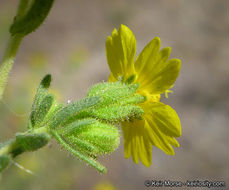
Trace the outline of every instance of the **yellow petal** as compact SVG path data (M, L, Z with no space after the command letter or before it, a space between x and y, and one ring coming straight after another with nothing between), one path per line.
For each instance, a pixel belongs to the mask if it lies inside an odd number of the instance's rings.
M181 136L181 127L180 120L175 110L171 108L171 107L160 102L154 102L150 104L150 106L151 118L161 132L168 136L177 137Z
M139 159L139 153L140 149L139 146L138 137L136 133L135 132L133 136L132 134L131 143L131 151L132 159L136 165L137 163L138 165Z
M125 158L129 158L131 156L132 142L133 135L132 134L132 129L131 125L132 123L130 124L126 122L123 122L122 127L124 142L124 150Z
M134 73L134 62L136 51L136 40L134 35L130 29L126 26L125 25L121 25L118 31L115 28L112 33L112 36L109 36L106 41L106 53L108 64L113 75L117 80L120 75L123 75L125 79L130 75Z
M135 69L138 75L145 75L143 74L148 73L150 74L154 68L156 64L158 55L159 54L160 46L161 42L159 37L155 37L154 39L150 41L147 45L142 51L137 58L135 64Z
M141 161L145 166L150 167L152 158L152 143L151 145L149 138L148 140L148 135L143 135L145 136L140 136L140 145L141 153L139 150L139 156Z
M147 130L145 130L144 121L145 120L134 120L134 122L124 122L122 123L122 127L124 139L124 146L125 158L129 158L131 155L134 162L134 163L138 164L140 159L143 164L148 167L151 165L152 153L152 145L148 137Z
M180 69L181 65L181 61L178 59L172 59L164 63L163 67L156 67L154 73L149 77L148 81L143 84L141 88L148 89L146 90L153 94L160 94L164 93L167 89L171 88L176 80L179 74Z
M179 59L174 59L167 61L170 55L171 49L170 47L167 47L159 51L160 47L160 39L159 37L155 37L152 41L147 44L147 45L139 55L135 63L135 70L137 74L137 82L141 83L141 88L148 91L153 94L160 94L172 86L176 79L179 73L181 63Z
M108 79L108 82L116 82L117 80L113 75L112 73L111 73Z
M162 133L158 128L154 121L150 118L147 117L146 119L146 123L149 136L151 141L153 145L157 147L163 151L167 154L170 155L174 155L175 153L172 147L168 141L167 138L167 136Z
M180 147L179 143L178 142L175 138L171 137L167 137L168 142L172 145L178 148L179 147Z

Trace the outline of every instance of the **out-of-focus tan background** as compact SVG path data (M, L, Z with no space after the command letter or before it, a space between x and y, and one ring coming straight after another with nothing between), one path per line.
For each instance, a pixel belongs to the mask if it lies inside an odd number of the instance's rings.
M70 155L64 151L53 141L46 147L37 152L24 154L16 159L19 164L32 171L34 175L28 174L13 165L0 177L0 190L76 190L105 189L130 190L153 189L144 186L144 180L163 180L167 179L178 181L195 180L224 181L228 184L224 189L229 189L229 153L228 149L229 139L229 0L223 0L188 0L118 0L114 1L100 0L57 0L51 12L44 25L40 29L26 37L23 41L17 56L4 97L4 104L0 103L0 142L12 137L16 132L25 130L27 117L29 113L34 93L42 77L47 73L51 73L53 77L52 90L65 102L83 97L91 85L107 79L109 71L106 61L104 44L107 36L111 34L114 27L124 24L130 27L136 36L138 52L155 36L160 36L162 43L162 47L172 46L172 56L182 59L182 66L181 73L173 89L174 93L169 95L169 99L163 99L164 102L172 106L178 113L182 122L183 135L177 140L182 144L180 148L175 150L176 156L168 156L153 146L152 166L148 168L141 165L135 165L131 159L125 160L122 143L117 152L99 159L108 169L107 175L101 175L96 171ZM0 0L0 58L8 38L7 30L15 12L18 1L14 0Z

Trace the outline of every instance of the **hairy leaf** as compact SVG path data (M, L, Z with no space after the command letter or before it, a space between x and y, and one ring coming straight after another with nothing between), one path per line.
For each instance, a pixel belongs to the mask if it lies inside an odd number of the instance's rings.
M43 22L47 16L53 4L54 0L33 0L33 1L30 6L21 18L19 15L19 18L15 17L15 19L13 23L10 28L10 31L11 35L22 35L24 36L36 30Z
M50 120L49 126L50 128L54 128L59 126L75 114L83 110L84 109L88 108L95 105L96 104L100 101L100 97L96 96L98 97L93 97L85 98L76 102L71 103L66 106L63 108L55 115Z
M37 92L35 96L31 112L30 117L28 124L29 129L30 128L33 128L35 123L36 123L34 119L34 115L37 111L38 110L43 99L48 95L48 91L50 86L51 80L51 74L50 76L49 74L45 76L42 80L37 90Z
M64 135L70 135L75 132L78 128L83 126L92 124L92 123L96 122L96 120L92 118L87 118L85 119L77 120L71 123L66 126L64 126L57 130L59 134Z
M46 95L38 106L39 106L36 110L32 111L31 116L31 123L34 129L35 126L36 127L40 127L39 125L44 119L51 107L54 101L54 96L49 94L47 95Z

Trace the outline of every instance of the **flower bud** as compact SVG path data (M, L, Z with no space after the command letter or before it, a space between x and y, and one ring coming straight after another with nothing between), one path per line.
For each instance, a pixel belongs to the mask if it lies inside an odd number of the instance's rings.
M117 149L120 143L120 135L117 127L104 123L97 121L96 121L92 123L93 124L78 126L77 128L72 135L68 136L66 133L66 140L70 142L69 143L73 145L79 150L82 152L90 155L91 154L95 156L100 155L107 154L112 152Z
M126 84L119 82L115 82L117 83L100 83L96 85L91 88L88 94L88 97L97 96L99 96L103 98L103 101L100 103L103 105L108 105L111 103L113 104L122 100L125 98L131 97L136 91L138 89L139 85L137 84Z
M144 102L147 99L143 96L135 93L137 90L139 85L137 84L126 84L121 82L117 82L115 83L101 83L97 85L96 85L89 91L88 96L91 97L96 96L100 96L102 100L98 104L88 111L88 115L91 117L110 123L120 122L124 121L129 120L132 118L140 118L140 116L144 113L143 111L137 104Z

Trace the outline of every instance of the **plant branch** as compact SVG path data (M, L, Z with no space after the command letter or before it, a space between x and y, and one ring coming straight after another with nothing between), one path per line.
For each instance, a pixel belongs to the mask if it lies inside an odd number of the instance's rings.
M0 100L1 100L7 83L9 76L9 74L12 68L16 54L18 50L20 44L23 37L19 35L14 35L16 36L11 36L9 41L8 46L5 52L5 54L3 58L2 63L0 67Z

